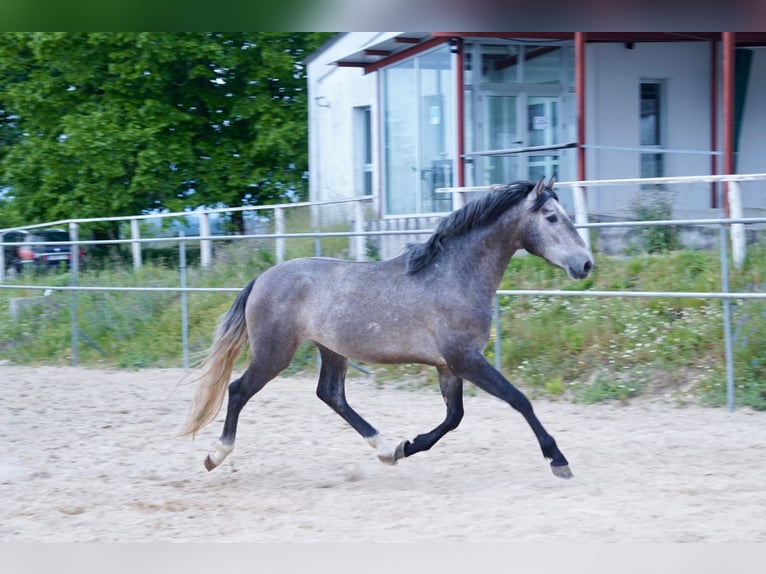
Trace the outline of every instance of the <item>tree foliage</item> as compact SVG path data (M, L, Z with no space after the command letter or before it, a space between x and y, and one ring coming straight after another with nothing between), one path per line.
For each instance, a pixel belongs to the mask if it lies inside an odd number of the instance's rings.
M0 183L18 216L29 222L63 218L137 214L157 209L177 210L216 205L235 206L283 201L288 197L305 197L307 185L307 122L305 72L300 62L331 35L326 33L4 33L0 34Z

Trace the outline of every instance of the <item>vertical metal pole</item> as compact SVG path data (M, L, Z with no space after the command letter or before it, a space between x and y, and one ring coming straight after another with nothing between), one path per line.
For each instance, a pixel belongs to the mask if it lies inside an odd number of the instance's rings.
M726 298L723 302L724 333L727 392L727 405L730 412L734 412L734 378L731 327L731 320L730 299ZM722 286L722 292L729 293L728 248L726 234L726 226L722 224L719 226L720 232L720 251Z
M79 267L79 246L77 245L78 237L78 224L74 222L70 222L69 227L69 233L70 239L73 243L70 246L70 285L73 289L71 295L71 334L72 356L72 366L77 367L79 362L78 351L79 342L78 339L78 320L77 316L78 308L77 291Z
M139 220L134 218L130 220L131 236L132 241L131 246L134 272L140 270L142 266L142 260L141 243L137 241L140 237Z
M205 268L209 268L212 261L212 241L209 239L200 239L200 267ZM210 237L211 233L209 213L205 212L199 215L199 233L201 237Z
M357 235L353 235L353 244L355 259L358 261L366 261L365 236L361 234L364 232L364 207L361 201L356 201L354 204L354 231Z
M500 372L502 368L501 353L501 330L500 315L499 298L497 294L495 294L493 302L494 312L495 334L494 352L495 358L495 368Z
M4 283L5 271L6 267L5 258L5 249L3 243L4 238L4 234L0 234L0 283Z
M314 257L321 257L322 254L321 237L322 236L316 235L314 239ZM321 371L321 363L322 365L321 354L317 348L316 359L317 376ZM316 234L320 231L315 230Z
M718 67L717 40L711 40L710 45L710 146L711 152L718 152L718 146ZM717 190L720 185L718 182L711 182L711 208L715 209L720 207L718 203L718 194ZM716 153L711 153L710 168L711 175L716 175L718 171L718 161Z
M575 223L578 225L583 225L588 223L588 215L584 188L578 185L573 187L573 198L575 214ZM591 249L589 228L578 228L578 232L589 249Z
M279 236L285 233L284 218L284 208L274 208L275 224L275 234ZM276 263L283 263L285 256L285 241L284 237L276 237Z
M735 268L741 269L745 263L746 253L746 240L744 223L733 223L730 228L733 262ZM731 181L727 184L730 212L731 218L744 218L739 182Z
M186 253L186 244L184 231L179 231L179 262L180 272L181 302L182 341L183 364L183 368L188 370L189 366L188 324L188 295L185 290L187 286Z

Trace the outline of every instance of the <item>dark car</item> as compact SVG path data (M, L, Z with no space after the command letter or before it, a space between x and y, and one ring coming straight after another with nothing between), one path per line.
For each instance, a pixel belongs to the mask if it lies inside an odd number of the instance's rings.
M17 245L8 245L11 243L17 243L25 241L28 234L28 232L23 230L16 230L3 233L2 239L5 269L8 271L17 271L19 264L18 254L17 254L19 246Z
M71 257L71 245L63 243L70 241L69 232L59 229L47 229L45 230L34 230L27 233L23 239L24 244L18 247L16 254L16 270L22 272L26 269L43 270L64 267L69 268ZM84 267L85 254L84 250L79 248L80 268Z

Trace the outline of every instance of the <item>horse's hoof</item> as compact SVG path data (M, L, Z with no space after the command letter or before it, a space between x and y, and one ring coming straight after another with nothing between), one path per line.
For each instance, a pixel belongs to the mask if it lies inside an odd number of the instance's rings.
M205 467L209 472L220 465L233 450L235 444L224 444L219 440L214 442L204 462Z
M404 446L405 442L403 441L397 445L395 449L393 449L388 452L383 452L382 454L379 450L378 456L379 460L384 463L390 465L396 465L398 460L404 457Z
M558 466L551 465L551 469L554 475L560 478L569 479L573 478L573 475L568 465L564 465Z
M387 454L378 454L378 458L382 463L393 466L397 464L397 460L393 454L394 453L389 453Z

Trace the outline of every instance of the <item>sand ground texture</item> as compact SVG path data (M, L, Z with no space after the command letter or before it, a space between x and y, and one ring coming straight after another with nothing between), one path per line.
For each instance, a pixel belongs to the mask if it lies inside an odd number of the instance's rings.
M0 367L0 541L201 542L353 542L558 541L579 542L766 542L766 413L675 405L659 399L587 406L565 402L534 401L536 412L570 461L575 478L566 482L553 476L524 420L505 404L481 392L466 395L464 422L431 450L389 467L380 463L367 443L315 396L313 378L276 379L243 410L236 449L219 468L208 474L201 461L221 430L222 414L193 440L174 436L186 415L193 388L177 385L184 371L169 369L126 371L4 365ZM411 438L436 426L444 416L443 402L435 389L403 390L394 384L356 378L348 382L348 399L357 410L390 439Z

